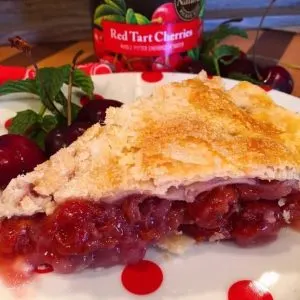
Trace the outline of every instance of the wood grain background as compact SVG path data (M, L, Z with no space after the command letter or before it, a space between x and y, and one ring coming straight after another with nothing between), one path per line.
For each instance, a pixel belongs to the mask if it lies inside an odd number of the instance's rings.
M25 38L34 43L91 39L91 28L90 1L86 0L54 0L50 1L44 0L0 0L0 44L7 43L7 38L13 35L20 35ZM252 28L257 26L264 8L268 5L269 0L206 0L207 4L206 21L206 28L211 29L226 19L236 17L243 17L246 19L239 25L248 28ZM275 6L266 20L265 27L271 27L300 26L300 0L277 0ZM146 2L152 0L143 0L146 6Z

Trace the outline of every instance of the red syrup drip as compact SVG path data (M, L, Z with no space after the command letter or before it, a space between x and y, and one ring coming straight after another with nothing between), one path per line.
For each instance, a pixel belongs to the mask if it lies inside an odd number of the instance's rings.
M228 300L274 300L270 292L258 282L254 281L246 280L242 280L244 281L239 281L235 283L229 288L228 295Z
M84 106L90 101L90 98L87 96L82 96L80 99L80 103L83 107ZM94 94L93 96L93 100L103 100L104 98L104 97L98 94Z
M90 100L88 96L82 96L80 99L80 104L83 106L85 106Z
M267 92L271 91L272 89L273 88L268 85L261 85L259 86Z
M32 271L32 267L25 262L22 258L12 259L2 259L1 257L0 262L0 278L1 280L7 287L12 288L18 288L32 281L34 276L34 272Z
M121 278L122 283L126 290L127 290L133 294L138 295L145 295L150 294L154 292L159 289L162 283L163 279L163 273L161 269L158 265L153 262L147 260L143 260L138 263L134 265L129 265L125 267L122 273Z
M12 123L13 118L12 118L10 119L9 119L5 122L4 126L8 131L9 127L13 124Z
M163 74L160 72L143 72L141 75L142 79L147 82L152 83L161 81L163 78Z
M103 96L98 94L94 94L93 96L93 100L102 100L105 98Z
M35 267L37 268L33 271L38 274L43 274L50 273L54 271L53 267L49 264L44 264L40 265L37 267Z

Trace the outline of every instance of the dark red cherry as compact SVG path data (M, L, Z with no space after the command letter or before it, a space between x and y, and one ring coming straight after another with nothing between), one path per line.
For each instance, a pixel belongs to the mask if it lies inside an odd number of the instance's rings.
M70 125L67 129L65 136L67 144L69 145L72 143L88 129L92 124L88 122L74 122L74 123Z
M197 74L201 72L205 68L202 62L197 60L187 60L178 68L178 72L187 73Z
M95 101L91 101L81 108L76 121L83 122L89 122L93 124L97 123L98 122L102 125L103 125L105 120L106 114L106 110L110 107L118 107L122 106L123 103L120 102L116 100L102 99L104 100Z
M45 147L47 155L50 156L52 155L62 148L69 146L72 143L88 129L91 125L91 123L87 122L75 122L69 126L61 126L56 128L49 132L45 140Z
M239 56L235 59L241 59L239 60L247 59L247 56L245 52L241 51L239 51ZM230 62L228 61L232 60L233 56L225 56L221 58L223 59L221 60L227 61L225 62Z
M18 175L31 171L39 164L45 161L46 157L42 150L33 142L24 136L11 134L1 135L0 138L0 188L4 188L8 184L10 180Z
M290 94L292 93L294 87L294 83L293 79L288 71L284 68L280 66L271 66L263 70L262 69L263 82L264 84L269 86L273 89L274 89Z
M156 58L152 65L152 71L165 72L170 72L174 71L180 67L184 60L183 59L180 54L176 53L175 53L168 56L161 56Z
M178 13L176 11L174 3L169 2L169 3L162 4L162 5L157 8L154 12L152 16L152 22L163 23L175 23L180 20Z
M254 62L249 59L241 58L239 58L234 61L231 64L227 65L220 63L220 72L223 78L224 77L230 77L231 74L237 73L241 74L246 75L258 81L258 77L255 68ZM261 68L257 65L257 69L259 73L261 72Z

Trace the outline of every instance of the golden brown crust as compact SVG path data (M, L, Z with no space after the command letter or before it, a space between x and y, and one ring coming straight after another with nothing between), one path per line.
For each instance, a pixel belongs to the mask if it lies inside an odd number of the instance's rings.
M282 129L271 122L262 122L246 110L235 105L230 94L224 91L216 77L210 84L201 74L203 81L198 77L178 83L173 83L157 88L152 96L135 101L120 108L109 108L105 128L95 125L69 147L60 151L47 162L37 167L35 171L12 181L0 198L0 216L9 216L17 214L31 214L40 210L50 213L57 204L71 198L82 198L114 202L113 196L137 190L160 195L164 195L170 186L184 185L199 181L206 181L216 177L232 178L247 177L255 177L272 180L299 179L300 164L298 151L285 142ZM25 186L30 188L34 193L21 193ZM258 103L263 106L268 104Z
M274 103L268 93L261 88L253 85L247 82L241 82L229 91L229 93L235 104L248 113L256 120L269 126L272 126L279 130L281 137L289 148L295 147L295 152L300 147L300 118L299 114L294 113Z

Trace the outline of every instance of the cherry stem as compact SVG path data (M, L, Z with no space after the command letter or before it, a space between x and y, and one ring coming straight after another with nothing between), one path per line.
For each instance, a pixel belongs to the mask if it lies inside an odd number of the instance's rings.
M39 76L40 78L40 82L42 89L44 85L42 78L39 75L39 68L32 54L32 47L27 41L23 39L19 36L14 36L16 37L10 38L8 40L12 48L14 48L20 51L26 55L29 59L34 68L36 73L36 77ZM45 112L46 108L43 104L40 110L40 115L43 116ZM43 89L45 90L46 97L50 100L50 98L48 94L47 89ZM53 103L53 106L58 114L60 114L60 112Z
M72 122L72 93L73 81L73 77L77 62L78 58L84 53L82 49L75 54L75 55L72 61L72 66L69 75L68 89L67 106L67 122L68 126L70 126Z
M277 0L270 0L270 2L268 6L266 8L264 13L263 14L261 19L257 30L256 33L253 49L252 54L253 61L255 70L257 77L261 80L263 79L260 73L259 72L256 61L258 38L259 38L259 34L261 30L265 19L271 9L276 1Z

